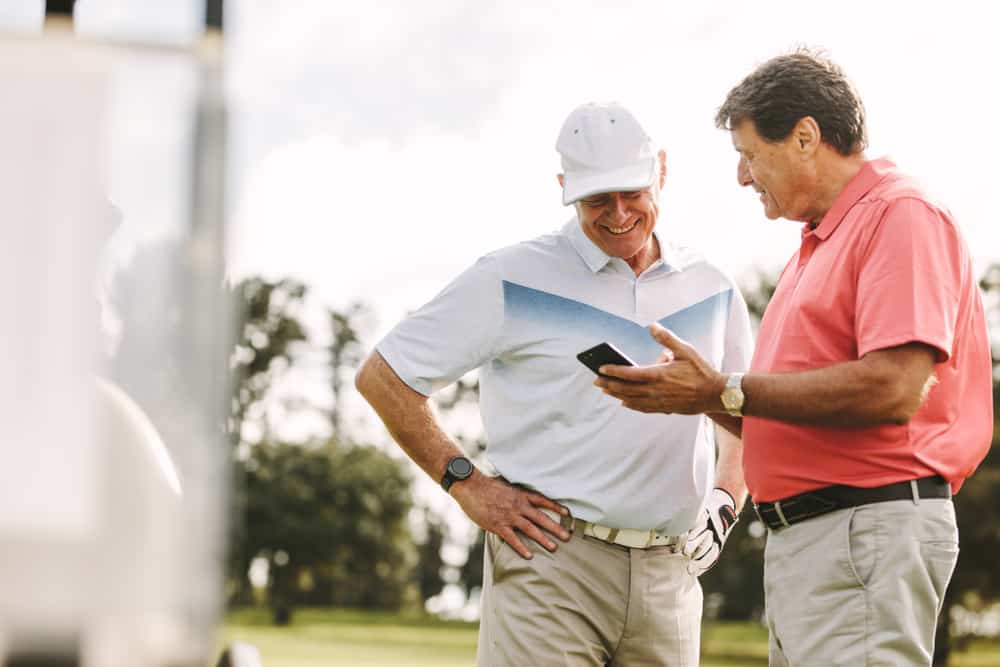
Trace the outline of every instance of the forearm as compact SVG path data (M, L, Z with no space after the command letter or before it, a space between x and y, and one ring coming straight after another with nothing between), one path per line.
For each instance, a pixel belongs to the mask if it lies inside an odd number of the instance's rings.
M463 453L458 443L444 432L427 397L413 390L400 379L378 352L374 351L367 359L358 373L356 380L357 389L374 409L393 438L405 453L437 483L443 476L448 460Z
M723 429L736 438L742 438L742 418L732 416L727 413L721 412L710 412L706 415L715 423L717 427Z
M718 458L716 466L716 481L715 486L724 489L732 496L736 504L737 515L743 506L747 493L742 466L742 440L726 430L716 428L716 440L718 448Z
M842 363L815 370L781 374L748 374L743 379L743 389L746 400L743 409L745 415L821 426L861 428L884 424L902 424L907 422L921 405L932 382L933 356L927 348L920 346L907 349L897 348L890 353L873 353L861 360Z

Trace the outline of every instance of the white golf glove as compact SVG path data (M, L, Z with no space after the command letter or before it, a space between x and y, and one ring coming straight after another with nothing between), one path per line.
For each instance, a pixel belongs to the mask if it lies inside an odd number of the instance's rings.
M712 568L719 559L726 540L737 521L735 502L731 495L721 488L715 488L709 495L702 518L689 532L687 541L681 552L689 558L687 567L689 574L700 576Z

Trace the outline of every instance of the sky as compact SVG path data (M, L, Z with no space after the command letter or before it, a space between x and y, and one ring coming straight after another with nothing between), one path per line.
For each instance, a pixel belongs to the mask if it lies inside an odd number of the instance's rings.
M572 214L559 200L555 139L565 114L581 102L616 100L631 108L669 158L660 230L669 239L696 247L737 278L779 269L798 244L798 224L766 220L755 194L735 185L736 156L727 134L714 128L713 115L728 90L761 61L801 44L824 48L853 77L867 105L872 157L886 155L924 182L957 216L980 266L1000 257L1000 232L992 217L1000 204L993 169L1000 142L987 115L999 106L992 17L972 3L839 3L819 13L798 2L753 3L583 2L474 3L435 0L421 3L240 3L233 32L231 81L246 157L236 168L232 207L234 270L301 274L329 304L365 299L378 310L377 334L435 294L447 281L485 252L556 229Z
M225 87L230 115L227 194L229 274L295 277L309 284L316 302L338 308L362 300L375 311L366 342L370 345L407 312L422 304L483 253L557 229L572 215L561 203L554 146L560 125L572 108L587 101L618 101L631 109L667 156L668 173L658 229L668 240L697 248L737 280L747 284L756 271L777 272L798 245L797 223L766 220L756 195L736 185L736 158L727 133L714 128L714 113L729 90L762 61L801 45L822 48L852 77L867 107L871 157L887 156L916 177L953 211L969 243L978 271L1000 258L1000 188L995 186L1000 143L993 116L999 105L995 19L990 4L972 0L887 2L845 0L835 3L709 1L681 3L661 0L493 2L384 0L373 2L234 0L227 4ZM125 214L125 233L182 215L189 120L184 117L194 89L190 67L176 62L134 69L114 119L129 131L111 163L111 188ZM138 42L188 46L200 35L202 3L195 0L78 0L77 23L80 33ZM31 32L39 28L42 0L4 0L0 5L0 28Z
M972 2L842 2L818 12L799 2L576 2L464 2L460 0L353 2L234 0L227 4L226 85L230 113L228 214L229 266L232 275L296 276L309 284L318 302L337 307L361 300L375 308L371 342L485 252L557 229L573 212L560 203L554 142L563 119L578 103L615 100L629 107L669 157L659 230L669 240L695 247L740 281L749 282L755 271L777 271L797 246L797 223L765 220L757 196L735 184L736 155L726 133L713 127L714 112L730 89L758 63L802 44L823 49L848 72L863 96L869 117L870 157L888 156L927 185L956 215L980 268L1000 258L1000 228L992 219L1000 203L993 172L1000 142L988 114L1000 105L989 4ZM200 35L202 2L147 3L140 0L78 0L78 31L128 40L187 45ZM159 172L157 189L133 160L117 160L113 181L123 200L142 192L142 206L177 216L178 187ZM169 122L170 103L160 102L158 111L127 108L135 132L161 144L163 164L184 164L176 149L184 126ZM0 5L0 27L31 31L39 26L42 0L8 0ZM190 84L167 67L144 84L149 97L187 95Z

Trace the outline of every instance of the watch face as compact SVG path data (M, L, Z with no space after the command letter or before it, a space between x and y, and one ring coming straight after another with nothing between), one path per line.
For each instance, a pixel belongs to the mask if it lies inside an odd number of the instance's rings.
M730 409L734 409L739 407L741 402L739 392L732 388L726 388L721 395L721 400L725 408Z
M471 474L473 468L471 462L465 458L455 458L449 464L449 470L454 477L463 478Z

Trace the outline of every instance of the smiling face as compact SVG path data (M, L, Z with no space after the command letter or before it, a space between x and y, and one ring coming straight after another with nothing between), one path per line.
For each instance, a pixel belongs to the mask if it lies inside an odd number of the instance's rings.
M652 235L658 216L658 197L653 187L642 190L596 194L580 200L577 206L579 220L586 235L609 256L622 258L632 264L631 259L638 259L653 244Z
M752 187L760 196L766 217L770 219L784 218L795 221L814 222L815 171L808 160L811 154L804 150L802 135L793 130L785 140L769 142L758 134L752 121L746 119L731 129L731 136L734 147L740 155L737 172L739 185Z
M661 255L653 233L658 217L659 192L665 181L666 172L665 153L661 150L658 154L659 176L656 182L649 187L634 191L623 191L595 194L576 201L577 215L582 228L587 237L607 255L624 259L637 275L646 269Z

